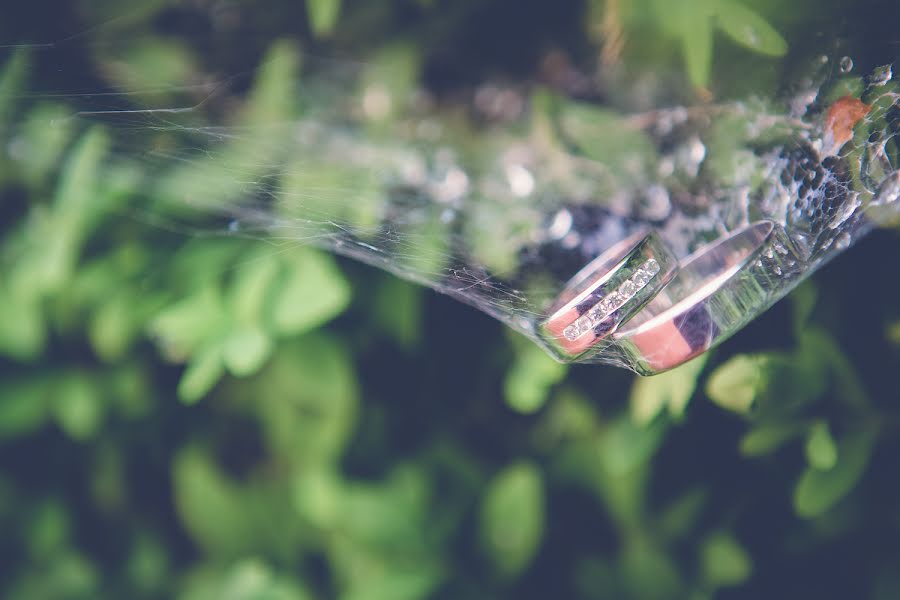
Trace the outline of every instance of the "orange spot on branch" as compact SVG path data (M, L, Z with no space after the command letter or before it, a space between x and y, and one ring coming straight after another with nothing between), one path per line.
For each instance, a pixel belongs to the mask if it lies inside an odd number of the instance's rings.
M831 153L835 153L847 142L852 138L854 126L871 111L871 106L852 96L844 96L835 101L828 111L825 122L825 136L826 146L831 148Z

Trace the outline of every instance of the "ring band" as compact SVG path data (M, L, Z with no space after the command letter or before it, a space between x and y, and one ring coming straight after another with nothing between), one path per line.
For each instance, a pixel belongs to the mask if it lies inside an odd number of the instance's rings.
M784 288L800 272L801 260L782 227L771 221L760 221L744 227L687 258L682 264L676 277L623 328L616 333L614 338L631 367L641 375L652 375L675 367L703 353L731 336L778 297L776 291Z
M553 352L563 360L571 360L580 356L609 336L623 323L629 320L671 280L677 270L677 261L653 230L642 229L606 251L587 265L571 278L548 311L549 316L540 324L540 333Z

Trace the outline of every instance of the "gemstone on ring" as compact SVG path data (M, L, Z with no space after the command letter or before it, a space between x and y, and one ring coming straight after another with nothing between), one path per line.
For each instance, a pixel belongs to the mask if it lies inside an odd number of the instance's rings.
M642 264L630 278L621 283L617 289L606 295L573 323L563 330L563 336L570 341L574 341L584 334L598 326L609 314L623 305L648 284L660 270L658 262L651 258Z

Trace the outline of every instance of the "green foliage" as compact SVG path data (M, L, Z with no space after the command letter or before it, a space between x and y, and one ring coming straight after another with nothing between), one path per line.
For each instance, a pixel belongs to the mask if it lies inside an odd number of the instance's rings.
M628 2L625 17L628 23L636 24L647 18L659 32L675 41L679 45L689 80L693 85L703 88L709 84L711 71L714 61L714 33L717 28L733 42L753 52L770 57L781 57L789 50L787 43L780 33L762 16L741 0L691 0L675 3L664 0L646 0L635 2Z
M631 389L630 402L632 418L639 424L649 424L665 410L673 418L679 419L684 416L689 402L694 394L698 379L708 358L704 355L677 368L654 377L637 379Z
M341 4L341 0L306 0L307 13L311 28L317 36L323 36L332 32L337 24L340 14Z
M752 570L752 563L750 558L733 536L725 532L718 532L709 538L703 546L703 570L707 581L711 587L730 586L741 584L750 577Z
M542 474L534 464L522 462L507 467L488 484L481 508L481 533L482 545L500 575L507 578L516 576L532 561L539 547L543 533L544 494Z
M545 351L518 335L513 343L516 350L516 358L511 368L507 371L504 381L504 391L506 400L510 407L521 413L533 413L541 409L547 401L553 386L563 379L567 371L566 365L553 360Z

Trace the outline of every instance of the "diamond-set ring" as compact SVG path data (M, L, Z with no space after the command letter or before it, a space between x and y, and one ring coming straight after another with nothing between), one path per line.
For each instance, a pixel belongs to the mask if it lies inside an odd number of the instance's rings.
M541 336L555 354L563 360L575 359L596 348L600 342L613 334L620 325L628 321L662 290L675 274L677 267L677 260L654 231L649 229L641 229L596 258L569 280L547 313L546 319L540 325Z
M763 220L743 226L714 243L702 248L681 262L676 276L626 324L615 332L613 337L623 359L637 372L643 375L652 375L675 367L703 353L728 338L779 297L774 292L798 281L803 261L782 227L771 221Z

